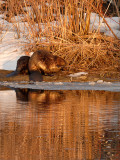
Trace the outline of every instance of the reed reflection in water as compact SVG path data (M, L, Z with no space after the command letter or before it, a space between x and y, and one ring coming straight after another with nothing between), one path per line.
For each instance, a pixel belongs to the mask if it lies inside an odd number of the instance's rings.
M106 159L120 159L120 93L115 92L99 91L40 91L24 89L17 89L14 91L0 91L0 160L14 160L18 159L23 160L37 160L54 159L60 160L64 159L79 160Z

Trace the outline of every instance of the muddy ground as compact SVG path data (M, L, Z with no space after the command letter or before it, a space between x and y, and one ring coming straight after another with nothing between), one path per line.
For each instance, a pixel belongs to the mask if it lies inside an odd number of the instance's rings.
M74 72L62 71L58 72L60 73L54 74L50 76L47 75L43 76L43 81L48 82L72 82L70 81L75 82L83 82L96 81L100 80L112 82L120 82L120 71L101 71L95 70L91 71L83 71L88 73L87 75L83 75L76 77L71 77L68 75ZM24 81L28 81L29 83L29 76L27 75L20 75L12 77L7 78L6 75L12 72L13 71L1 70L0 71L0 81L17 82ZM82 71L76 71L79 72L84 72Z

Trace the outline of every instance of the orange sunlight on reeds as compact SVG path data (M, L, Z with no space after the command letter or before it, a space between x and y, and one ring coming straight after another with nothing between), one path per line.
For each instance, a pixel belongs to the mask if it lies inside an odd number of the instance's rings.
M117 68L120 64L120 59L119 55L120 51L120 41L114 33L110 26L107 23L104 17L109 7L109 4L104 15L102 12L102 1L98 0L97 1L93 0L56 0L23 0L25 1L18 0L10 0L6 1L7 5L6 10L8 10L7 18L10 22L15 21L14 16L19 15L20 21L25 22L25 28L28 30L21 34L23 34L27 41L25 44L25 50L31 51L35 51L44 48L50 50L54 54L56 54L62 57L67 61L67 65L69 70L73 68L78 70L81 69L89 69L93 68L102 69L108 69ZM114 36L114 38L109 37L102 34L99 31L100 24L97 31L90 31L90 18L91 12L97 13L103 20L106 25L111 31ZM20 35L20 30L18 24L18 38Z

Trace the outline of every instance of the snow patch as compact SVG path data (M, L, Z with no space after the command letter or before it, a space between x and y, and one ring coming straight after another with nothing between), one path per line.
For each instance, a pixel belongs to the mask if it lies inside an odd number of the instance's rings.
M26 15L23 16L23 15L16 16L12 18L13 23L11 23L5 20L3 14L1 14L0 17L0 25L2 33L1 31L0 35L0 69L10 70L14 70L16 68L16 64L19 57L23 55L25 55L25 53L23 53L22 46L26 41L25 36L27 35L29 36L30 29L27 22L22 22L22 20ZM99 15L95 13L91 13L90 22L90 29L91 31L95 30L99 30L98 29L106 35L114 37L112 36L114 36L106 25L103 21L103 20ZM107 22L110 26L113 31L118 38L120 39L120 18L118 17L113 17L111 18L105 18ZM86 75L88 73L82 72L78 72L80 73L75 73L68 76L73 77L78 77L82 75ZM54 21L52 23L51 21L51 26L58 26L60 22ZM41 27L43 33L46 30L45 25L42 23L41 22ZM31 7L25 7L25 11L26 9L28 13L31 14ZM38 30L38 24L35 24L34 28L37 30ZM46 39L44 36L42 39L41 37L41 41L46 41ZM65 19L65 16L61 15L61 18ZM69 20L67 16L67 23L69 23Z
M109 91L120 92L120 82L113 83L109 82L100 83L92 82L86 82L82 83L78 82L41 82L37 83L37 84L33 82L32 84L27 84L11 82L0 82L0 86L1 85L14 88L24 88L40 90L100 90Z
M73 77L78 77L82 75L87 75L89 73L85 72L80 72L76 73L68 75L68 76Z

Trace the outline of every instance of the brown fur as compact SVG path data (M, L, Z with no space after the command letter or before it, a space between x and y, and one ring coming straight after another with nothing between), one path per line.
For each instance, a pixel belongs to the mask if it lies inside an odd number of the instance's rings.
M35 52L34 52L29 61L29 70L30 72L35 71L40 71L42 73L52 73L57 72L63 68L66 64L65 60L60 57L50 54L48 51L44 50L40 50Z
M23 56L19 58L17 62L16 70L13 72L12 72L5 77L10 77L15 76L19 74L29 74L28 65L30 57L28 56Z
M29 70L28 72L28 65L30 57L28 56L23 56L18 59L17 64L16 71L21 74L28 74Z
M29 79L30 81L34 81L37 82L35 81L39 82L43 81L43 79L42 75L39 71L35 71L29 74Z

